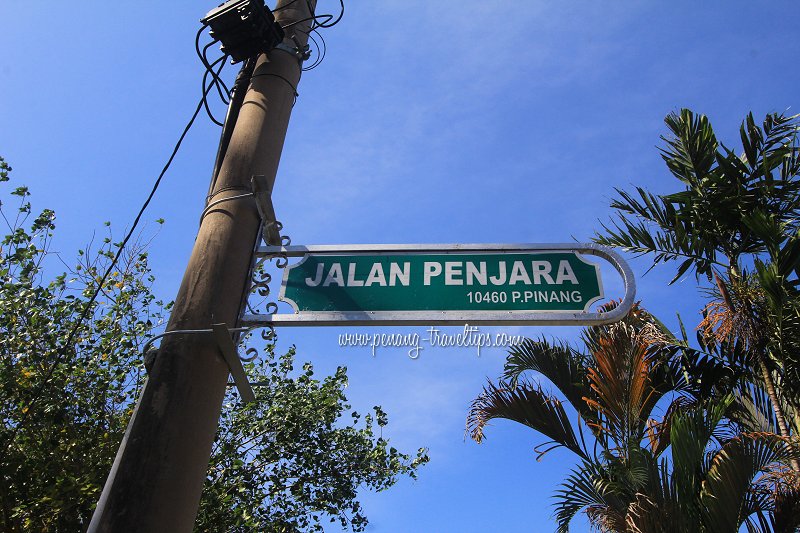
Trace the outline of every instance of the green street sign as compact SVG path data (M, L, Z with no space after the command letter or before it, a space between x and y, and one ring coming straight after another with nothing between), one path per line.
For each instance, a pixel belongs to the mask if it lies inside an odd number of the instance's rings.
M261 246L255 252L260 259L277 259L277 266L284 269L279 299L293 310L282 314L275 303L268 304L269 314L244 314L240 322L247 327L267 326L400 325L547 325L604 324L619 320L628 312L635 296L635 283L631 270L618 254L607 248L593 244L443 244L439 245L357 245ZM617 307L607 312L597 312L592 309L604 296L599 264L586 260L587 255L608 261L621 276L625 291ZM300 258L295 264L289 258Z
M280 300L292 305L297 312L326 311L564 311L582 312L603 296L599 268L573 252L493 253L432 254L428 253L325 255L309 254L300 262L286 268Z

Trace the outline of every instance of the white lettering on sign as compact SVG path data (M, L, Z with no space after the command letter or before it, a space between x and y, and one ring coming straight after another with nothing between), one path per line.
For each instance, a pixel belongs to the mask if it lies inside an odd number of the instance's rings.
M315 287L319 285L322 277L323 267L324 269L324 264L320 263L317 266L317 270L314 278L307 277L305 280L307 286Z
M506 265L505 261L501 261L498 263L499 269L499 277L492 276L489 278L491 283L495 285L501 285L505 283L506 279L505 265Z
M327 276L324 282L323 281L323 286L330 286L331 284L335 284L339 286L345 286L341 265L338 263L333 263Z
M578 284L578 281L571 266L568 261L564 260L560 260L556 281L556 284L562 285L564 281L569 281L573 284Z
M560 260L553 279L553 262L533 260L528 264L523 261L513 261L509 270L507 261L497 261L497 275L488 275L487 262L457 261L427 261L423 263L423 284L428 287L437 280L447 286L530 285L562 285L566 283L578 285L578 280L569 260ZM378 262L372 263L368 272L360 271L357 263L349 262L344 269L342 262L332 262L329 266L323 263L318 263L314 277L305 277L305 284L310 287L324 286L358 287L411 285L411 262L400 263L392 262L388 264L388 277L383 263ZM559 301L557 295L548 301ZM547 302L547 297L542 297L541 301Z
M399 283L404 286L410 286L410 276L411 262L405 262L404 261L402 271L397 263L390 263L390 275L389 286L395 286L399 280Z
M429 286L432 277L440 275L442 271L442 267L440 263L436 262L429 262L425 261L424 264L424 285Z
M387 284L385 275L383 269L383 265L380 263L374 263L371 269L368 277L366 281L364 286L370 286L374 284L381 286L386 286Z
M481 285L486 285L487 283L486 262L480 262L477 268L473 262L467 262L466 267L466 281L467 285L473 285L473 281L477 281Z
M356 263L349 263L348 268L347 286L354 287L364 286L364 280L355 280Z
M463 280L455 278L461 276L462 263L458 262L453 262L449 261L445 263L445 285L463 285Z
M549 273L552 269L552 265L546 261L532 261L531 265L532 264L534 284L541 284L540 278L543 277L548 284L554 284L553 280Z
M519 282L522 282L526 285L530 285L531 281L523 265L523 261L515 261L513 265L511 274L509 280L509 284L513 285Z
M511 300L513 303L524 302L533 302L540 303L557 302L570 303L568 302L581 303L583 299L582 294L578 291L515 291L511 291ZM481 297L479 291L474 293L467 293L472 303L474 294L474 300L480 303ZM486 301L485 296L482 301Z

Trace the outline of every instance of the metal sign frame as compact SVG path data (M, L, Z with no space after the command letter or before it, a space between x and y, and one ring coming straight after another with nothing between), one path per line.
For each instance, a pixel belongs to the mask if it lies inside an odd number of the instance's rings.
M506 252L577 252L602 258L611 264L622 278L625 288L625 293L619 305L609 312L603 313L563 311L520 311L516 310L498 311L389 311L327 312L278 313L258 315L244 314L240 322L245 327L272 326L292 326L382 325L391 326L436 325L599 325L618 321L628 313L635 299L635 280L631 269L619 254L607 247L591 243L560 243L556 244L411 244L345 245L279 246L259 246L256 250L256 256L301 257L311 254L320 255L350 255L419 253L458 254L483 252L496 254Z

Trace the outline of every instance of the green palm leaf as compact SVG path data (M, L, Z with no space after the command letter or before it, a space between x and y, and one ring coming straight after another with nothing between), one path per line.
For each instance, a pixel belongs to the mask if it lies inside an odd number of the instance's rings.
M691 519L699 516L701 503L699 498L707 446L732 400L728 397L716 402L697 406L683 411L672 417L670 432L672 463L672 479L675 484L677 503Z
M703 521L721 531L735 532L748 516L754 513L771 510L772 505L769 497L759 497L758 493L750 494L752 485L757 475L776 463L786 463L789 459L798 457L798 450L785 439L769 433L747 433L724 444L714 456L704 482L701 496L703 516Z
M552 344L543 339L536 341L527 338L523 343L514 347L509 351L504 368L503 379L509 382L511 387L516 387L522 373L528 371L538 372L548 379L567 399L572 406L586 418L594 418L593 414L585 405L583 398L589 394L589 388L586 382L586 371L588 364L588 357L578 352L565 343L556 343Z
M670 172L682 182L684 189L669 195L658 196L638 187L633 194L617 190L619 197L610 204L620 217L604 225L601 233L596 235L595 242L621 248L639 254L653 254L654 264L675 260L679 261L673 282L690 270L711 280L714 266L735 265L742 254L757 254L765 251L765 242L747 219L769 212L778 224L797 229L797 212L800 207L800 183L794 178L800 170L800 155L796 146L797 116L768 115L761 126L756 125L751 113L744 121L740 133L744 154L740 156L719 143L707 118L685 109L669 115L665 119L671 135L662 137L665 144L660 152Z
M741 428L748 432L760 432L779 433L775 414L766 391L762 388L751 384L744 391L738 391L731 406L729 413L730 418L737 421Z
M718 142L710 123L705 115L696 115L687 109L683 109L678 113L671 113L665 119L665 123L673 136L661 136L668 147L661 149L661 154L669 169L675 177L690 185L694 185L711 170L715 160Z
M627 504L610 490L608 484L611 475L602 465L596 462L584 461L578 468L574 469L556 492L555 517L558 525L557 532L562 533L568 533L571 520L580 510L585 508L590 509L589 516L595 526L606 525L605 531L623 530Z
M562 446L572 451L587 461L590 457L577 439L571 423L561 403L556 397L546 394L540 387L536 387L526 382L519 382L516 388L501 382L498 386L489 382L482 392L473 402L468 413L467 422L467 429L472 439L479 443L485 438L484 429L490 420L499 418L517 422L536 430L551 439L552 448Z

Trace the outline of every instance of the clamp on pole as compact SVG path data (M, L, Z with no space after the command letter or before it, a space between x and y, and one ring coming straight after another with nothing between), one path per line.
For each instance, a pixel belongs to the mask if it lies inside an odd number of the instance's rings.
M290 37L295 44L295 47L282 42L274 46L274 49L282 50L296 57L298 61L301 63L309 58L311 54L309 44L301 45L295 34Z
M211 325L214 337L225 360L229 368L231 375L243 401L247 403L255 401L255 396L241 362L227 326L223 323Z
M157 350L148 350L155 340L171 335L180 334L206 334L211 333L214 337L233 378L242 400L248 403L256 400L255 396L244 369L236 347L231 336L231 332L243 332L253 328L243 327L229 329L225 323L213 324L211 329L179 330L168 331L149 339L142 350L145 354L145 365L148 370L152 367Z
M259 214L261 218L262 230L263 237L267 244L274 246L281 246L281 241L280 228L276 218L275 212L271 197L272 192L265 175L254 175L251 179L252 191L255 198Z

